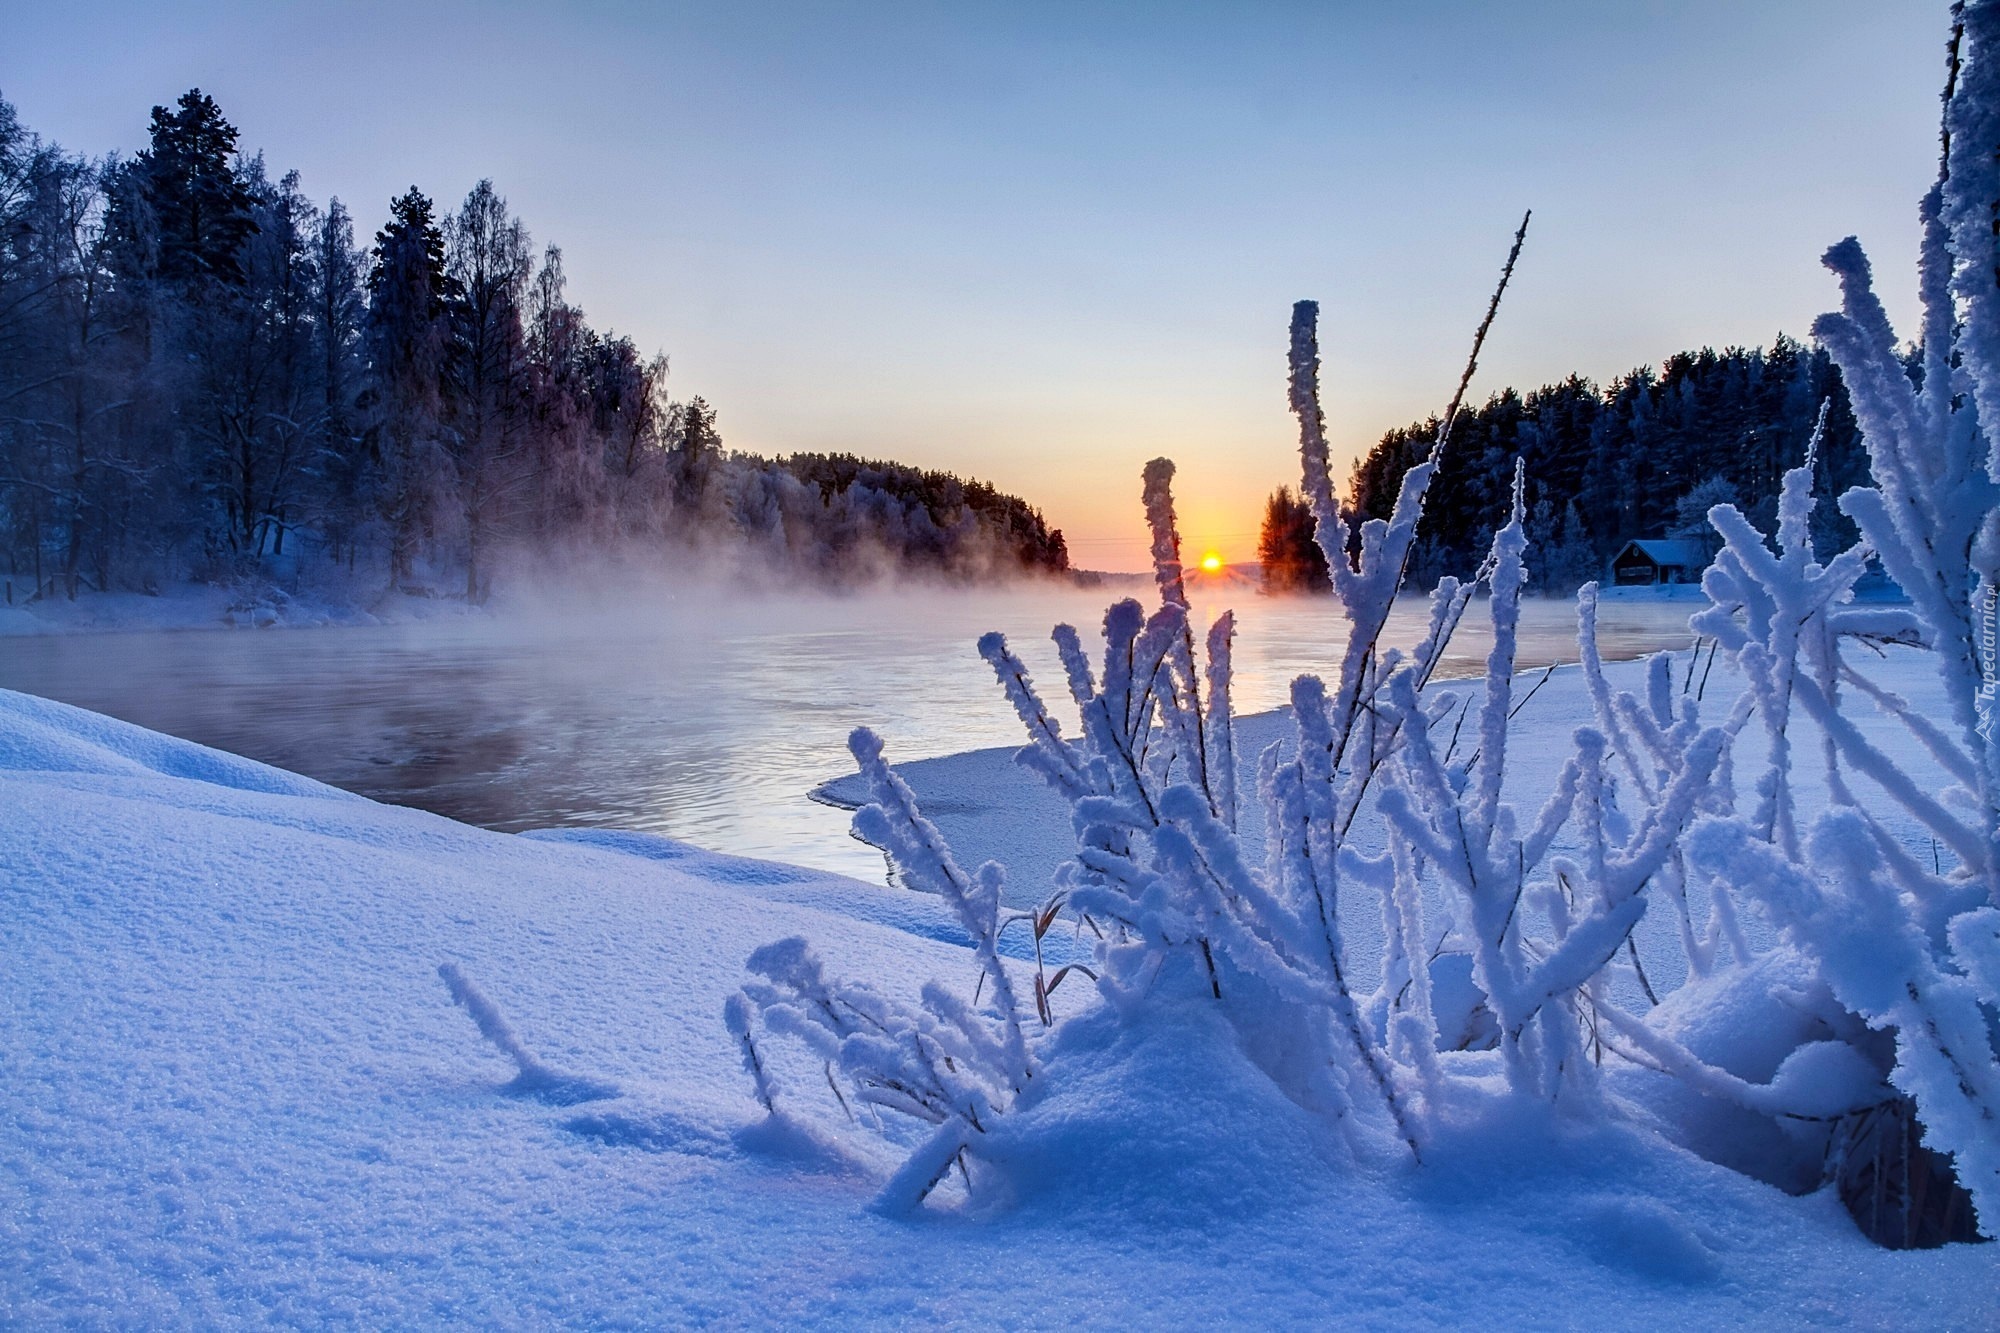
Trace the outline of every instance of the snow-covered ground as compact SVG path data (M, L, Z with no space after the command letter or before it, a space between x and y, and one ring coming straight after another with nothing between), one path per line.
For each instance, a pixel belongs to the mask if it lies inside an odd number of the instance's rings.
M1123 1048L1024 1098L992 1147L1017 1189L975 1217L936 1207L898 1221L868 1211L882 1169L859 1140L840 1148L764 1123L720 1014L753 947L803 934L839 972L906 996L934 976L971 988L977 969L939 901L631 833L502 835L363 800L285 773L20 694L0 695L0 1325L855 1323L1630 1327L1994 1327L2000 1320L2000 1246L1892 1253L1870 1246L1827 1194L1793 1198L1631 1127L1483 1119L1450 1127L1416 1166L1356 1168L1198 1012L1173 1029L1072 1021L1056 1039L1072 1050ZM989 753L915 769L916 786L968 861L1003 854L1025 870L1061 832ZM529 1077L482 1038L440 978L450 963L502 1011L540 1063ZM1582 704L1560 674L1530 706L1564 739ZM1925 687L1913 653L1897 669L1913 696ZM1090 1003L1082 987L1058 997L1076 1014Z
M1075 851L1069 808L1041 779L1014 761L1018 746L1001 746L901 764L897 767L965 867L993 858L1009 867L1010 896L1023 906L1045 897L1055 869ZM1556 784L1575 727L1593 721L1581 669L1571 664L1522 674L1517 690L1526 697L1515 716L1523 734L1510 754L1506 791L1532 810ZM1945 716L1943 693L1926 652L1897 647L1868 672L1931 718ZM1693 672L1686 649L1671 654L1675 688L1700 689L1709 722L1719 721L1745 686L1726 658L1711 663L1705 651L1696 652ZM1275 740L1290 745L1294 732L1289 712L1277 710L1239 718L1236 749L1241 791L1255 791L1257 756ZM1862 703L1852 705L1855 723L1872 742L1892 752L1934 790L1946 786L1949 778L1912 744L1896 723ZM1819 809L1828 798L1817 745L1799 748L1792 777L1804 808ZM1768 758L1768 741L1760 728L1748 727L1734 742L1738 773L1759 773ZM857 775L843 775L817 787L815 798L851 809L866 800L866 786ZM1931 847L1914 822L1892 808L1879 814L1928 863ZM1613 686L1643 694L1644 661L1609 664L1605 670ZM1259 821L1245 820L1238 834L1252 859L1264 855L1264 832ZM1430 692L1477 696L1482 681L1447 680L1434 683ZM1356 831L1358 843L1371 853L1380 849L1380 830L1363 823ZM1351 923L1365 933L1380 927L1371 903ZM1640 929L1670 930L1664 910ZM1357 951L1365 958L1373 953L1374 941L1369 936Z
M0 636L156 630L305 627L411 621L469 614L464 601L375 593L363 596L344 591L291 595L269 585L234 587L189 583L176 585L156 595L133 592L84 592L73 600L55 596L30 603L0 605Z

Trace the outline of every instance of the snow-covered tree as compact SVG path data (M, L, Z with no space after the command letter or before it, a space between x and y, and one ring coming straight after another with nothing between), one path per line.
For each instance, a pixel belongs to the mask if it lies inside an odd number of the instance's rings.
M444 308L450 333L445 360L448 447L455 466L464 547L465 595L470 602L484 601L489 586L491 550L524 502L528 360L524 312L533 269L530 236L489 180L480 181L444 223L445 265L453 295Z
M1739 499L1736 489L1725 477L1713 476L1693 486L1676 502L1673 525L1667 530L1669 536L1692 540L1700 544L1704 554L1704 565L1713 559L1720 545L1720 539L1708 518L1709 512L1718 505L1738 505Z

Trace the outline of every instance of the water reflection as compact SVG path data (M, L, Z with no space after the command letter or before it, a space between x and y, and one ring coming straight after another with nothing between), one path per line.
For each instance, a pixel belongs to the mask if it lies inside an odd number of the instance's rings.
M849 768L843 740L862 723L883 733L893 758L915 758L1019 741L1018 725L972 645L984 630L1002 629L1053 698L1067 699L1047 630L1060 619L1090 629L1121 590L1026 589L822 599L668 596L606 614L540 614L363 628L122 634L0 639L0 685L62 700L313 776L352 791L505 831L561 825L613 826L658 832L723 851L784 859L879 881L880 855L846 837L847 815L806 800L810 787ZM1329 668L1339 644L1340 619L1326 602L1265 598L1237 589L1226 598L1239 614L1235 695L1244 712L1282 706L1297 673ZM1601 636L1608 656L1685 644L1688 604L1607 603ZM1574 611L1567 603L1530 602L1523 608L1522 666L1574 658ZM1476 675L1487 644L1477 607L1443 674ZM1390 639L1407 645L1422 631L1424 605L1412 598L1392 619ZM1226 604L1209 593L1196 598L1202 621Z

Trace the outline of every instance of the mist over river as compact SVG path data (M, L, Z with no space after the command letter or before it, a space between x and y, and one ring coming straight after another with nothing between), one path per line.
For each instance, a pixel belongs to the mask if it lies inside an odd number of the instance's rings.
M40 694L311 776L356 793L508 832L556 826L618 827L660 833L714 850L777 859L881 881L883 858L847 835L848 814L808 799L814 785L851 770L844 739L859 724L880 732L893 762L1021 741L1019 724L973 646L981 632L1003 630L1071 731L1075 721L1048 632L1060 620L1078 625L1089 644L1109 602L1128 595L1154 603L1149 583L1090 589L1044 586L801 597L716 592L655 594L602 610L524 610L367 627L65 634L0 639L0 687ZM1282 707L1296 674L1332 670L1343 629L1329 599L1269 598L1238 585L1195 591L1199 622L1230 606L1237 612L1235 695L1239 713ZM1600 636L1607 658L1685 646L1691 602L1606 601ZM1531 599L1523 605L1520 666L1575 660L1572 604ZM1482 603L1471 609L1441 675L1477 675L1488 641ZM1391 621L1390 642L1407 646L1420 634L1426 604L1408 598Z

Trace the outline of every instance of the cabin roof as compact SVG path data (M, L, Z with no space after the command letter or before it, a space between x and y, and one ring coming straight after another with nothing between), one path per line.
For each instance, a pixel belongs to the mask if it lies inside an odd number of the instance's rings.
M1634 548L1658 566L1698 566L1707 563L1707 552L1700 542L1689 539L1631 539L1617 554L1621 560Z

